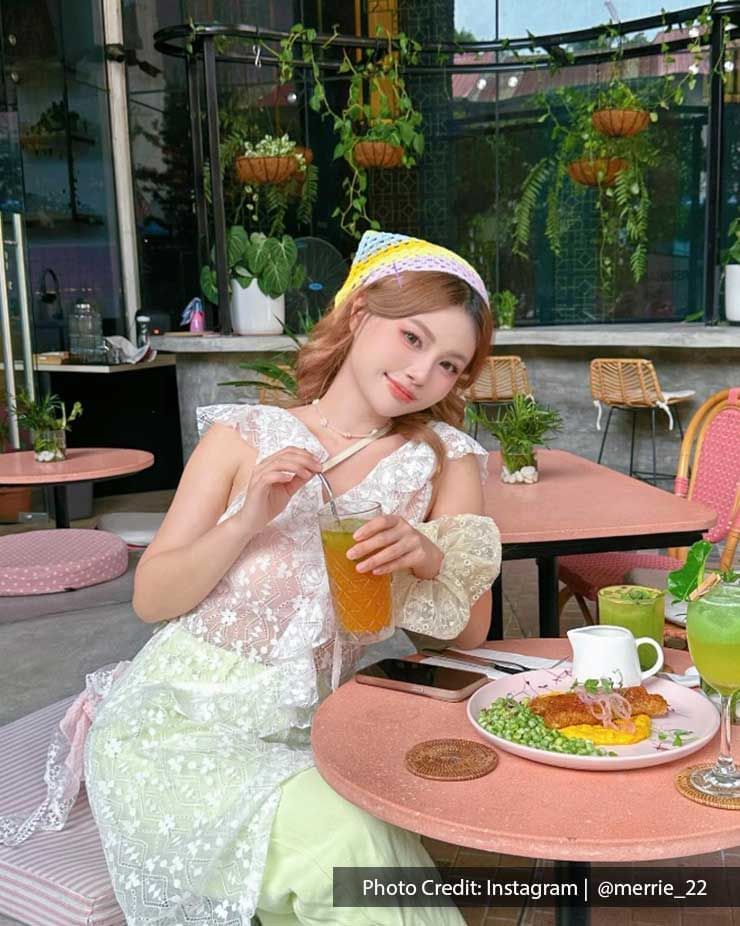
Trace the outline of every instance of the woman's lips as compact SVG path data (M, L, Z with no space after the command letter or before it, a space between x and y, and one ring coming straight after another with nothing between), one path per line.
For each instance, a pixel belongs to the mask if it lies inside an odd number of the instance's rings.
M386 373L385 375L389 385L389 389L396 399L406 402L413 402L415 397L409 393Z

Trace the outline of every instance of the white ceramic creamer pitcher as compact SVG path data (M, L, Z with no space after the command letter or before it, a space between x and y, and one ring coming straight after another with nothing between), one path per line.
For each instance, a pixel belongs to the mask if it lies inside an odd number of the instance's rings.
M583 684L589 679L609 678L617 687L628 687L640 685L643 680L654 675L663 667L664 659L662 650L656 641L649 637L635 638L627 628L610 625L593 625L568 630L567 634L573 650L572 673L574 681ZM657 660L651 668L641 672L637 647L642 644L650 644L656 650Z

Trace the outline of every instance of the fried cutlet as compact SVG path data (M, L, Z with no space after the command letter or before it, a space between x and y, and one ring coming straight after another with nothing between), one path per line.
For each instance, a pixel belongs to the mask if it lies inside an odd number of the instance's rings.
M561 694L537 696L529 702L529 710L543 717L545 725L551 729L557 729L578 724L593 724L598 722L587 705L583 703L574 691ZM629 702L633 715L645 714L651 717L664 715L668 709L668 702L660 694L650 694L642 685L621 689L615 689L616 693L620 694Z

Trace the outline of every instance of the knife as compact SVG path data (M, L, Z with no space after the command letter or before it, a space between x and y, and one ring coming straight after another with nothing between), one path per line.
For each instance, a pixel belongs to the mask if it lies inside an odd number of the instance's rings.
M420 652L426 656L445 658L466 663L494 669L507 674L518 674L522 672L530 671L530 669L523 667L515 667L512 665L506 665L474 655L467 655L451 650L434 651L430 650L421 650Z

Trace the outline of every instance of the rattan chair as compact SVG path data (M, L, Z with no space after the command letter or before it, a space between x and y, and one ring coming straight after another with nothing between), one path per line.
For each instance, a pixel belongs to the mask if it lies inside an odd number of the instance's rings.
M632 412L629 475L644 478L651 476L654 485L659 478L672 479L673 475L658 473L656 459L656 413L659 409L665 412L669 420L669 429L672 430L674 414L682 439L683 431L677 405L690 400L695 394L694 390L666 392L661 389L657 374L651 361L640 359L593 359L590 366L590 386L594 403L598 409L597 428L600 428L602 405L608 406L609 410L602 438L597 462L601 463L612 414L616 410ZM653 465L651 473L638 472L634 467L635 438L637 415L639 411L650 411L651 421L652 459Z
M718 392L706 401L693 416L682 443L674 489L676 495L702 502L713 509L717 516L716 524L706 534L704 538L712 542L725 541L719 568L726 571L732 567L740 534L740 388ZM636 568L657 569L669 571L679 567L685 559L686 550L670 549L667 556L652 553L626 552L566 556L559 559L559 579L565 585L560 594L560 611L571 596L575 596L584 617L589 623L594 621L585 600L597 601L598 589L608 586L622 584L628 571Z
M516 394L531 395L532 391L529 381L526 366L519 356L510 355L508 356L488 356L482 370L465 394L466 400L478 413L483 405L497 406L511 403ZM477 439L478 425L476 421L473 436Z

